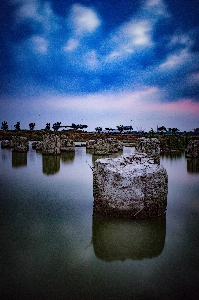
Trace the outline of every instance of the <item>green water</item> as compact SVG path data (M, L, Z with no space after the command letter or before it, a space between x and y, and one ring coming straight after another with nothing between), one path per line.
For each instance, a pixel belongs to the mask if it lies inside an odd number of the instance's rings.
M175 157L162 157L161 162L167 170L169 178L166 219L147 221L119 221L93 216L93 201L92 172L91 167L96 158L84 147L76 147L75 154L65 154L60 157L53 157L43 156L30 148L27 154L17 154L5 149L0 149L1 247L1 269L2 277L1 291L2 299L176 299L199 299L199 168L198 161L187 160L183 155ZM134 150L133 148L124 148L124 153L128 153Z

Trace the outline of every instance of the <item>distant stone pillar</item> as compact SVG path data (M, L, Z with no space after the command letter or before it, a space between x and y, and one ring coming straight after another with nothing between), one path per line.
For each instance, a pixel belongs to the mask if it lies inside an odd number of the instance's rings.
M87 141L86 142L86 149L94 149L94 145L96 141L94 140L89 140Z
M28 145L28 141L27 137L17 136L12 136L11 145L13 153L14 152L27 152L29 147Z
M1 143L1 148L10 148L11 146L11 141L9 140L2 140Z
M61 139L61 152L75 152L75 144L73 140L71 139Z
M49 154L56 155L60 155L61 151L61 142L60 137L55 134L45 134L44 136L43 134L43 139L42 154Z
M188 158L199 158L199 140L193 140L189 141L189 142L187 146L187 148L185 152L185 156Z
M141 137L143 138L138 138L136 144L135 148L136 152L141 153L145 153L155 161L153 162L159 164L160 162L160 141L156 138L149 138Z
M109 143L106 141L108 140L98 139L94 145L94 154L97 155L105 155L109 153Z

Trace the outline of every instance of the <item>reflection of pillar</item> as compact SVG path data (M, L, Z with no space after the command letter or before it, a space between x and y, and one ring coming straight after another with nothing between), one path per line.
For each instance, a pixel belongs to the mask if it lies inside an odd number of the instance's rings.
M199 159L197 158L187 158L187 171L190 173L199 173Z
M61 152L61 158L64 163L72 163L74 160L75 156L75 152Z
M22 167L27 165L27 152L12 152L12 167Z
M131 220L125 220L112 219L105 217L101 216L93 215L92 238L95 255L99 258L105 261L123 260L128 259L139 260L147 258L151 258L159 256L162 252L164 247L166 234L166 216L163 218L156 219L145 221L147 220L140 220L135 222Z
M43 173L48 175L52 175L58 172L59 172L60 168L60 156L48 155L43 155L42 157Z

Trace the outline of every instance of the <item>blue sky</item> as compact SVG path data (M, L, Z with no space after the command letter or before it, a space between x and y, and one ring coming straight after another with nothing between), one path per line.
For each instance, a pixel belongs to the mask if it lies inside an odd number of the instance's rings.
M20 120L22 129L28 128L30 122L36 123L35 129L45 128L47 122L53 123L59 121L63 125L80 124L88 124L88 130L94 130L97 126L114 128L118 125L132 125L135 130L142 129L147 131L158 126L177 127L182 131L191 130L199 126L199 0L173 0L111 0L107 1L29 0L2 0L0 6L0 122L7 121L10 129Z

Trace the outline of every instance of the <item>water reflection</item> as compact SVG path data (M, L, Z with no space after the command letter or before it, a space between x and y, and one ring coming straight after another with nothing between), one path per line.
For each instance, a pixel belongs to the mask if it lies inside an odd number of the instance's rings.
M12 152L12 167L15 168L27 166L27 152Z
M199 173L199 159L197 158L187 158L187 171L190 173Z
M61 152L61 158L63 163L73 163L75 156L75 152Z
M97 215L93 215L92 234L92 238L95 255L102 260L107 261L124 260L126 259L139 260L147 258L151 258L159 256L162 252L164 247L166 234L166 216L162 218L150 220L141 220L137 221L127 220L120 220L112 219L105 217Z
M42 159L43 173L48 175L52 175L58 173L60 169L60 156L52 155L42 155Z

